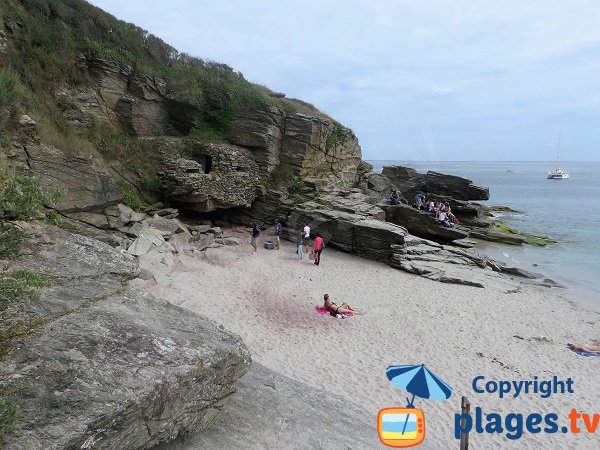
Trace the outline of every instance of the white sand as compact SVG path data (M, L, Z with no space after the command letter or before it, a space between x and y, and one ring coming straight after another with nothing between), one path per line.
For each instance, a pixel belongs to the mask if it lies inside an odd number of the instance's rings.
M458 441L454 440L454 414L460 411L460 397L465 395L486 413L558 413L560 427L568 424L567 415L574 406L581 412L600 413L599 358L580 357L566 348L568 342L585 342L600 338L600 315L549 293L528 287L516 293L505 293L512 288L510 283L498 283L485 289L443 284L328 248L324 250L321 265L317 268L307 259L297 263L294 244L283 242L281 250L251 252L247 237L240 229L229 233L241 237L242 245L212 249L189 256L178 257L169 288L138 282L155 295L210 318L243 337L255 360L276 371L314 387L330 389L360 405L372 414L374 425L379 408L404 405L407 394L392 386L385 376L386 366L423 363L455 389L452 397L447 401L415 400L415 405L425 411L427 423L427 442L437 448L458 448ZM525 430L521 440L510 441L503 435L471 434L471 449L501 448L580 449L600 448L600 428L594 434L531 434ZM524 380L573 377L575 394L556 394L546 400L534 393L501 400L492 394L476 394L471 387L471 380L478 375L497 380ZM329 293L337 303L346 302L368 314L342 320L314 313L314 306L322 303L323 293Z

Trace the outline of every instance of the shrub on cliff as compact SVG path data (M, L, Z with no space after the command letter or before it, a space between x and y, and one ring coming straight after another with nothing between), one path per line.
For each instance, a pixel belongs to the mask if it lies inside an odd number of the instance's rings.
M52 204L53 198L39 184L36 178L27 176L12 175L6 170L0 168L0 221L13 220L29 220L39 218L43 215L41 209L43 205Z
M22 96L19 86L17 77L15 73L8 69L2 69L0 72L0 131L5 127L6 123L10 116L13 108L18 102Z
M27 233L7 222L17 220L31 220L43 217L42 207L58 201L63 194L62 192L49 193L39 186L37 179L33 177L12 174L8 168L0 166L0 258L16 258L27 239Z

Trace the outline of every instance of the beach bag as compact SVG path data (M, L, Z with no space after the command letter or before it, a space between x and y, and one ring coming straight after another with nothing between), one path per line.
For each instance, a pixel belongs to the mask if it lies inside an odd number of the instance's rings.
M316 256L314 252L310 252L309 257L309 259L314 261L316 258Z

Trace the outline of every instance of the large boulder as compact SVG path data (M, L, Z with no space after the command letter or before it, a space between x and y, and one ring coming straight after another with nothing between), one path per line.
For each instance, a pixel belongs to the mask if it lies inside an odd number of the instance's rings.
M391 183L395 185L400 192L410 198L419 191L425 192L427 189L427 181L425 175L419 173L414 169L402 166L384 166L382 170L382 174L389 179Z
M447 195L459 200L488 200L490 197L489 192L489 188L477 186L473 184L472 180L457 176L444 174L432 171L428 171L426 175L428 192L441 195Z
M426 212L407 205L400 204L398 205L378 205L385 211L385 220L405 228L412 234L423 238L441 242L446 242L465 238L470 234L466 231L458 228L448 228L441 226L434 216Z
M94 240L43 225L30 225L27 230L37 235L28 248L28 254L14 264L14 268L44 273L52 280L53 286L42 291L39 301L29 303L17 302L0 312L0 331L4 334L0 365L0 393L13 392L10 402L16 407L15 419L3 429L0 447L15 449L144 449L172 439L180 433L199 431L208 426L234 390L235 381L246 372L250 362L250 355L240 339L210 321L122 284L137 274L137 268L109 246Z
M311 448L330 449L357 449L378 448L380 444L374 425L374 414L342 398L333 391L315 389L277 373L255 362L249 371L239 382L237 391L224 408L222 414L202 433L184 437L180 441L161 445L152 450L211 450L234 449L293 449L302 450ZM423 449L432 448L425 443Z
M457 176L438 173L439 172L429 171L425 174L421 174L410 168L402 166L384 166L382 172L404 195L411 203L416 193L421 192L437 196L449 197L459 200L489 200L489 189L474 185L471 180Z
M294 210L288 220L288 227L295 229L302 229L305 223L309 225L313 234L319 233L324 239L326 244L350 253L389 264L393 253L391 248L391 244L403 244L405 238L408 233L405 229L396 225L378 220L366 218L360 215L331 210L310 209L301 207Z

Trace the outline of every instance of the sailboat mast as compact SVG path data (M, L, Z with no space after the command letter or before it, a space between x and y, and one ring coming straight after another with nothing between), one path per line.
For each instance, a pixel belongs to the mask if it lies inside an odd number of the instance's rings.
M559 166L560 148L561 136L559 135L558 139L557 148L557 152L556 167L558 170Z

